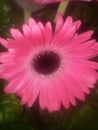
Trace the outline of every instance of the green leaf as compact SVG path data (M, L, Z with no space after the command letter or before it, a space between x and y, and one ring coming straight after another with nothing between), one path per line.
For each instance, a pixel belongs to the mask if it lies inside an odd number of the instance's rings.
M22 110L23 112L22 107L19 102L18 98L14 95L7 95L3 94L1 95L0 96L0 124L5 123L11 122L19 120L22 115Z
M98 128L98 112L91 107L92 106L86 105L81 109L81 111L73 115L68 128L67 130L88 130L86 129L93 130L97 130Z
M16 123L6 124L0 125L0 130L37 130L35 129L34 128L29 126L22 122L18 123L20 122Z

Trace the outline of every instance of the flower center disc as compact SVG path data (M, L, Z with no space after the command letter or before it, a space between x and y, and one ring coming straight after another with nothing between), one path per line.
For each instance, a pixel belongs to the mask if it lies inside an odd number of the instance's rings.
M60 56L56 53L52 51L44 51L46 52L39 53L36 57L35 56L33 60L33 64L35 71L41 74L48 75L55 72L59 67L60 65Z

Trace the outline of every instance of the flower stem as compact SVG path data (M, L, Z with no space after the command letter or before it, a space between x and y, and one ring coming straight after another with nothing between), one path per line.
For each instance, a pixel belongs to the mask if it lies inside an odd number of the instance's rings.
M27 23L29 18L31 17L31 12L29 10L25 9L24 10L24 23Z
M58 8L57 12L60 12L63 16L67 8L69 1L70 0L66 0L63 2L61 2Z

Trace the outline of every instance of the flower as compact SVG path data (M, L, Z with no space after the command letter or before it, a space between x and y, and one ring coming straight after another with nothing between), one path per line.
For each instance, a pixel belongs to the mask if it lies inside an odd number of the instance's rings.
M77 31L81 24L80 20L73 22L72 17L68 16L66 20L64 21L61 14L57 14L56 24L54 33L50 22L47 22L45 26L40 22L37 23L34 19L30 18L29 23L22 26L23 32L22 34L18 29L11 28L11 33L13 38L7 38L7 40L0 38L1 44L9 50L0 54L0 77L7 80L10 83L5 87L4 91L7 93L16 93L21 99L22 105L27 103L29 107L33 106L33 105L38 98L41 110L47 109L50 112L59 111L62 104L67 110L71 105L69 104L76 105L76 98L80 100L85 100L85 94L90 94L90 88L93 88L98 79L98 74L96 70L98 69L98 63L91 59L98 56L98 44L95 39L90 39L94 31L88 31L78 35Z
M43 4L47 4L52 3L65 1L63 0L24 0L27 2L32 2L40 5ZM72 1L92 1L90 0L69 0Z

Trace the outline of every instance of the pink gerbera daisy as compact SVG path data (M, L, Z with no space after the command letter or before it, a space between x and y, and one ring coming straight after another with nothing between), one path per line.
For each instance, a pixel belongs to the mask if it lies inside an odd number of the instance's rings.
M76 98L81 100L85 100L85 92L86 94L90 93L90 88L93 88L95 83L98 79L98 74L96 70L98 67L98 63L90 60L98 55L98 44L95 40L91 40L91 36L94 31L88 31L78 35L77 31L81 23L78 19L75 23L69 15L64 22L62 17L59 13L57 16L56 25L54 32L53 33L52 27L50 22L47 22L45 26L40 22L36 23L31 17L29 20L29 25L24 24L22 28L23 28L23 34L17 29L11 29L11 33L14 38L9 38L5 40L1 38L0 39L1 44L9 50L0 54L0 76L5 79L9 81L9 84L5 88L5 93L16 93L21 99L22 105L27 103L30 108L38 98L39 103L42 110L47 109L51 112L60 110L61 104L67 109L71 106L69 104L76 105Z

